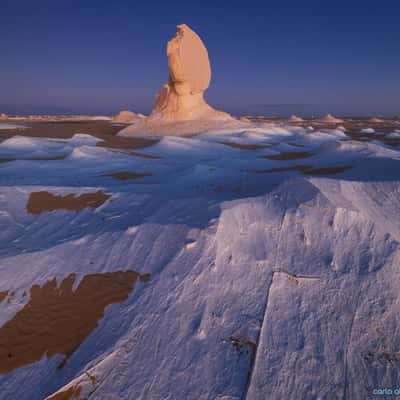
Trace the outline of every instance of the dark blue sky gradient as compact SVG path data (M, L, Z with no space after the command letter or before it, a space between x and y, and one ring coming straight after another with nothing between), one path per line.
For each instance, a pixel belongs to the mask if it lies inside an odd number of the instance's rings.
M155 95L167 79L165 44L175 33L176 24L185 22L200 34L208 48L213 72L212 83L205 96L211 104L231 112L276 115L294 113L306 115L330 112L343 115L368 114L391 115L400 114L400 1L366 1L250 1L176 1L172 0L126 1L96 1L74 0L32 1L2 0L0 16L0 112L19 113L68 113L114 113L120 109L147 112L151 109Z

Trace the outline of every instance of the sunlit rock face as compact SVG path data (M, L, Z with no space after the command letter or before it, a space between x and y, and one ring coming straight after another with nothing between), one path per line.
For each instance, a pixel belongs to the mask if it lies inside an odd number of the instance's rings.
M227 113L215 110L204 100L204 93L210 85L211 75L211 69L207 50L201 38L190 28L185 23L177 26L176 36L168 42L166 51L168 59L169 75L168 81L157 95L155 104L151 113L145 120L139 121L123 131L123 135L139 132L162 133L175 133L179 134L194 133L211 123L233 121L232 117ZM198 123L187 125L187 123L194 121Z
M207 50L199 36L185 24L178 26L176 36L167 43L167 52L169 71L169 79L168 83L164 85L157 97L151 118L175 120L195 118L204 113L215 111L204 101L203 95L204 91L209 87L211 76L211 70Z

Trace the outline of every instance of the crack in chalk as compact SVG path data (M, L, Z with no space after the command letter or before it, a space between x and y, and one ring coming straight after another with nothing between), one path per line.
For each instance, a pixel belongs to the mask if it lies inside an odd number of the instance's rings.
M277 273L281 273L286 274L288 278L297 282L297 283L302 280L313 281L317 281L323 278L320 276L310 275L296 274L280 269L275 269L280 251L280 246L279 246L282 242L282 230L285 219L287 212L285 211L280 222L279 229L278 240L277 242L278 244L274 259L272 274L271 280L267 290L266 299L264 309L262 315L261 325L257 337L255 341L255 348L245 388L242 398L242 400L246 400L248 396L248 392L251 386L251 381L252 383L255 368L259 354L259 343L262 337L263 337L263 333L266 328L264 323L269 303L269 298L270 290L273 284L275 275Z
M255 348L249 370L244 391L243 393L242 400L246 400L248 396L248 392L250 388L253 377L255 366L257 364L257 360L259 356L259 351L258 351L260 339L262 338L262 333L264 329L264 323L269 301L269 293L271 288L273 284L274 274L274 270L272 270L270 283L267 290L264 308L262 313L262 317L259 331L255 340ZM282 228L286 213L285 211L280 222L278 232L279 230L278 239L278 244L275 255L273 265L275 266L277 262L279 250L279 245L281 242Z
M253 377L254 372L254 368L257 363L259 343L260 339L261 339L263 330L265 317L268 307L269 295L270 289L273 284L274 273L272 270L272 278L267 290L266 299L261 322L261 326L256 338L255 343L254 349L247 378L246 383L245 389L243 393L242 400L246 400L248 393Z
M87 398L88 400L92 395L97 389L96 384L96 376L92 374L88 371L85 371L86 376L88 377L92 385L92 390L88 393Z
M321 276L313 275L305 275L301 274L289 273L290 272L284 270L278 269L279 270L274 270L273 273L279 273L283 274L287 276L289 280L293 280L294 281L299 282L303 280L309 280L313 281L314 280L321 280L322 278Z
M245 390L243 395L242 400L246 400L253 376L255 366L257 363L259 344L260 341L263 336L264 328L265 330L264 324L269 302L269 293L274 281L275 274L283 273L283 274L287 275L289 279L294 279L297 283L299 280L318 281L322 278L319 276L315 276L301 275L291 274L285 271L278 270L276 271L272 271L272 277L271 282L268 288L267 293L265 305L263 313L263 317L261 323L261 328L257 336L255 343L255 348L251 363Z
M351 344L351 342L353 327L354 322L357 312L361 295L361 291L359 290L358 292L355 309L351 320L348 336L348 340L345 354L344 365L344 381L343 396L343 400L349 399L348 398L347 394L348 390L348 364L349 348Z

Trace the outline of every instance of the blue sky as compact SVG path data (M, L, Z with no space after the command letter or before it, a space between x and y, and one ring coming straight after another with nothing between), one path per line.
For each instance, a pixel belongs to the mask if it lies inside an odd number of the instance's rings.
M192 27L203 39L209 51L213 73L211 86L205 95L210 104L238 114L246 113L276 115L295 113L308 115L329 112L344 115L366 114L387 115L400 114L400 1L386 1L218 1L85 1L13 1L3 0L1 4L0 25L0 112L62 112L113 113L121 109L145 112L150 110L155 96L168 76L165 52L165 44L175 33L176 25L183 22Z

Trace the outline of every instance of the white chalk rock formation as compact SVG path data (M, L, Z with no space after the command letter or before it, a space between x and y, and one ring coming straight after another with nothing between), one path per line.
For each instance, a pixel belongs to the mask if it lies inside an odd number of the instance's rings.
M326 114L325 116L319 119L318 118L318 122L325 123L341 123L345 122L341 119L335 117L330 114Z
M211 70L207 50L199 36L186 25L178 25L177 36L167 43L167 52L169 71L169 81L164 86L161 91L157 96L154 108L150 117L169 120L173 120L192 119L205 112L213 111L204 100L203 95L204 91L209 87L211 76Z
M218 111L209 106L204 99L204 92L209 86L211 78L211 69L207 49L199 36L185 24L180 24L177 28L176 36L168 42L166 51L168 59L169 75L168 81L157 95L155 104L149 117L123 130L120 134L127 135L138 133L145 133L188 134L210 128L210 123L235 120L229 114Z
M249 117L245 116L242 116L238 117L238 120L244 122L251 122L251 119Z
M303 120L302 118L295 115L291 115L289 119L290 122L302 122Z
M144 115L139 113L135 113L131 111L123 110L124 111L120 111L113 119L113 122L124 123L132 123L138 120L145 118L145 116Z
M372 117L374 118L370 118L368 121L371 123L381 123L385 121L381 119L376 117Z

